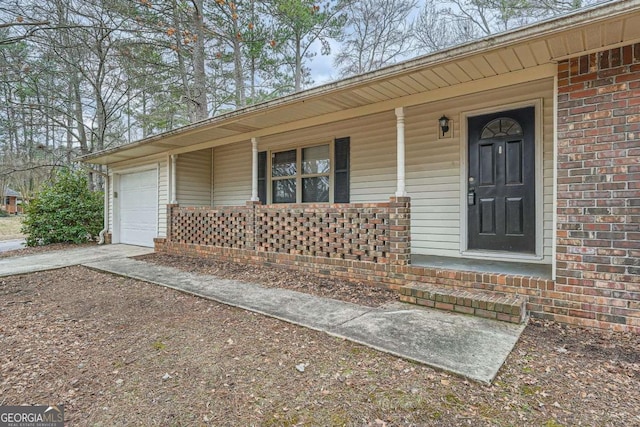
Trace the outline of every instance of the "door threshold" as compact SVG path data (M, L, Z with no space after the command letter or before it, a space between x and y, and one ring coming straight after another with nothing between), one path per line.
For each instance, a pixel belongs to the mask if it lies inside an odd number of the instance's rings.
M460 252L462 257L486 260L491 260L511 262L523 262L540 263L544 257L534 254L503 251L477 250L468 250Z

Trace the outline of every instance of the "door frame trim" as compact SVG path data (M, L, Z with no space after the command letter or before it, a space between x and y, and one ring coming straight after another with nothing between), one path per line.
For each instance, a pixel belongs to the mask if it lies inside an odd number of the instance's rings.
M544 258L544 164L543 150L544 146L543 101L542 97L529 100L497 105L485 108L465 111L460 113L460 235L460 253L463 257L484 259L540 261ZM534 107L535 122L534 126L535 156L535 202L536 210L535 215L536 239L535 254L530 254L498 251L468 250L468 219L467 200L468 184L467 180L468 168L468 118L476 116L523 108Z

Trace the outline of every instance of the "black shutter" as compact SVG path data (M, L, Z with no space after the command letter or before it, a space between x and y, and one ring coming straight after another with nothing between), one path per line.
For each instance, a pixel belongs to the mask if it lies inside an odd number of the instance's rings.
M258 197L260 201L263 205L267 205L267 181L266 177L267 161L267 151L263 151L258 153Z
M349 203L350 199L349 171L350 163L350 140L349 136L344 138L335 139L334 150L335 165L334 172L334 203Z

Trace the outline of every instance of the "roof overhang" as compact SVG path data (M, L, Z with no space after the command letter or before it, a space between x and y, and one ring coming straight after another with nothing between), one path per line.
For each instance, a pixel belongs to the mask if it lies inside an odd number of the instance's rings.
M164 153L175 154L213 147L322 124L435 101L460 95L555 76L557 62L575 56L621 46L640 41L640 0L625 0L606 3L560 17L458 46L377 70L241 109L125 145L84 156L79 160L97 164L111 164Z
M22 197L20 193L13 190L9 188L6 188L5 193L5 197Z

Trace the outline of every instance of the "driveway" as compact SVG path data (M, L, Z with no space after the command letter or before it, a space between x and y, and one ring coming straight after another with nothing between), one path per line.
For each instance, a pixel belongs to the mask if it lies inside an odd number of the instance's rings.
M87 246L61 251L51 251L32 255L11 257L0 259L0 277L23 274L60 268L94 262L125 258L153 253L153 248L142 247L129 245L115 244L116 245L92 246Z
M15 239L11 240L8 240L0 241L0 253L8 251L16 250L24 248L25 244L26 243L24 239Z

